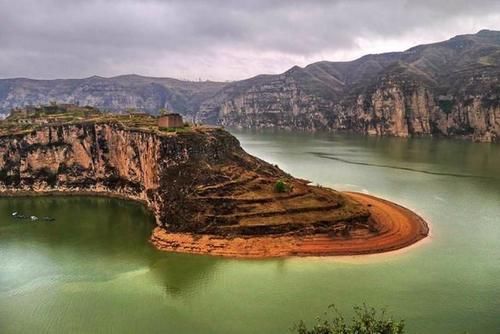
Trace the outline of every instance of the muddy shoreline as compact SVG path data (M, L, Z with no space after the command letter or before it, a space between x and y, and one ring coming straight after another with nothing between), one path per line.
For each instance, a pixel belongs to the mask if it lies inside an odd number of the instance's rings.
M378 228L379 233L372 235L355 235L348 237L334 237L324 234L301 236L288 235L260 236L226 238L216 235L198 235L186 233L171 233L159 227L155 228L151 237L151 242L156 248L165 251L200 254L239 258L262 258L296 256L336 256L374 254L392 251L404 248L411 245L428 236L429 228L426 222L418 215L412 211L395 203L370 195L352 192L345 192L344 194L365 206L371 212L371 218Z
M398 250L409 246L428 236L429 228L427 224L419 215L404 207L384 199L365 194L353 192L342 193L365 206L371 212L371 218L379 229L379 233L373 236L359 235L348 237L333 237L326 234L306 235L239 236L228 238L217 235L205 235L185 233L171 233L160 227L155 227L149 240L158 250L173 252L210 255L237 258L265 258L297 256L301 257L312 256L338 256L375 254ZM140 203L151 211L146 202L140 199L107 192L89 191L55 191L43 192L12 191L0 193L5 197L42 196L93 196L108 197L132 201Z

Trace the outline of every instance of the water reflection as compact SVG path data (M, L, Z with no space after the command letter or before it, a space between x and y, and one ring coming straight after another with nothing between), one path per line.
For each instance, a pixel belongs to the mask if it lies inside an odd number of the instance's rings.
M208 284L220 259L214 257L173 254L157 251L147 242L154 224L153 216L141 205L131 202L107 198L53 196L49 197L0 198L0 216L5 218L0 226L1 258L0 293L10 294L59 283L98 282L106 282L134 275L141 275L150 277L156 285L162 286L166 294L176 297L188 295L200 290L200 286ZM15 211L28 215L44 216L49 215L55 218L55 222L20 220L9 216Z
M218 264L220 260L216 257L202 256L192 256L184 254L166 254L155 259L149 266L152 276L160 285L164 287L164 291L169 295L173 297L184 297L202 291L210 282L214 277Z

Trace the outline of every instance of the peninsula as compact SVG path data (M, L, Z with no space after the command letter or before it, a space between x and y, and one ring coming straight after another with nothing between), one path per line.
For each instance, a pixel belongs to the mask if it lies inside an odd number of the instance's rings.
M359 193L344 193L319 186L311 186L308 181L295 178L275 166L248 154L241 147L237 139L221 128L183 124L178 115L172 115L172 122L165 118L134 112L119 115L100 112L95 108L53 104L55 105L14 110L9 117L0 122L0 195L72 194L88 194L119 197L143 202L154 214L158 226L152 231L151 242L160 250L240 257L346 255L376 253L399 249L410 245L427 236L429 227L418 215L405 208L385 200Z

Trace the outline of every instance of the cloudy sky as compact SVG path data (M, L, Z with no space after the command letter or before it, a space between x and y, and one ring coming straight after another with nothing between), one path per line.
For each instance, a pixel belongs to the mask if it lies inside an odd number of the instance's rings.
M164 76L195 80L236 80L262 73L279 73L296 64L302 66L321 60L351 60L364 54L403 50L414 45L447 39L457 34L472 33L484 28L500 30L500 1L496 0L328 0L248 0L242 1L200 0L0 0L0 77L65 78L79 78L93 75L108 76L132 73L153 76Z

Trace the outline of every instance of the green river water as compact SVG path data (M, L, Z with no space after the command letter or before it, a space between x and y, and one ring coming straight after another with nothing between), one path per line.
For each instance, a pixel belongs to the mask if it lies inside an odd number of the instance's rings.
M455 140L382 138L324 134L298 134L279 132L233 131L247 151L279 166L293 175L342 190L363 191L395 201L416 211L431 223L431 237L405 250L387 254L360 257L239 260L158 252L147 241L154 222L151 216L140 204L107 198L69 197L0 198L0 333L285 333L299 319L311 321L332 303L349 316L353 305L365 303L378 307L386 306L395 317L406 319L408 333L500 333L500 145L478 144ZM10 215L14 211L41 216L50 215L56 218L56 222L33 222L14 220Z

